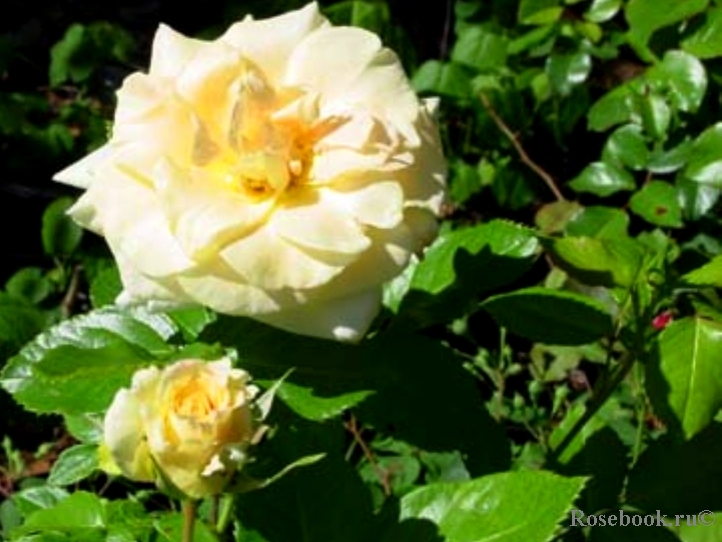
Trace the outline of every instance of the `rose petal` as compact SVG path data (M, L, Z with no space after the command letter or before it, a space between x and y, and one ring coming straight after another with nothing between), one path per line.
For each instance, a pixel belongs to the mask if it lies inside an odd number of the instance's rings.
M338 208L346 209L350 216L360 223L378 228L388 229L397 226L403 218L403 192L398 183L391 181L382 181L364 186L357 190L346 192L329 192L334 195L329 196Z
M391 121L412 142L416 137L409 125L418 114L419 102L411 87L398 59L392 51L384 48L376 35L363 29L347 27L327 27L319 30L307 36L294 50L289 60L284 82L290 86L306 86L321 94L323 115L341 107L359 107L375 116ZM340 50L354 54L339 54Z
M244 55L263 68L265 72L272 81L277 81L283 74L289 57L295 46L306 36L310 34L315 30L328 26L328 21L320 14L317 4L309 3L304 8L286 13L270 19L260 20L246 19L233 25L222 35L220 39L236 48Z
M109 244L130 259L140 273L153 277L170 275L190 269L195 265L182 251L179 245L170 233L166 219L154 193L130 176L119 171L105 168L101 179L92 185L68 212L80 224L106 236Z
M165 80L138 73L127 77L118 93L118 106L116 110L112 141L114 146L119 147L119 154L114 161L118 163L124 163L131 169L150 175L155 164L161 156L189 166L194 144L194 116L192 111L173 94L172 87Z
M149 73L154 76L169 78L177 77L182 72L186 65L200 49L205 46L207 42L186 37L164 24L160 24L153 41Z
M192 298L186 296L177 284L172 278L160 278L152 279L144 275L137 270L130 259L119 250L113 250L123 286L123 290L116 300L118 305L127 305L148 302L156 304L163 302L173 306L193 303Z
M53 179L60 182L79 188L88 189L95 180L97 170L110 160L115 153L115 149L112 145L106 144L94 151L77 162L59 172L54 175Z
M163 208L172 233L184 252L197 261L201 261L214 256L224 247L259 225L270 211L274 202L270 199L255 202L234 191L211 175L181 169L166 161L159 165L155 179L160 204Z
M177 277L178 283L188 297L192 298L198 303L223 314L250 315L275 311L279 309L279 302L268 292L245 283L238 277L232 279L201 272L197 276L189 275Z
M116 395L106 414L104 422L104 440L116 464L127 477L139 481L149 482L154 480L154 472L152 460L148 447L144 437L145 433L138 402L136 396L126 389L122 389Z
M210 43L205 47L198 49L195 55L187 64L175 83L176 92L186 101L196 115L205 125L216 141L222 141L229 131L238 89L233 85L249 68L247 62L236 49L220 41Z
M228 265L254 287L273 291L288 288L302 289L313 288L326 283L341 271L350 259L341 254L334 258L321 259L323 255L313 254L300 248L285 240L270 227L266 226L227 247L221 252L221 256ZM239 307L249 305L245 303ZM232 313L239 314L239 310Z
M314 305L306 305L294 310L286 310L278 313L256 316L255 318L274 326L296 333L349 342L357 342L363 337L379 310L381 299L380 287L339 299L327 300Z
M346 209L335 206L332 198L325 196L326 192L319 190L314 194L315 198L307 197L298 197L292 200L293 205L279 206L270 218L271 223L280 236L300 247L326 253L344 255L352 255L361 253L370 246L370 242L363 230L353 219L345 213Z

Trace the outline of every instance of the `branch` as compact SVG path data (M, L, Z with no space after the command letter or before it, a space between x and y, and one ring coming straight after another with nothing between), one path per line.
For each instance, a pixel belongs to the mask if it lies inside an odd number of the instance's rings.
M481 91L480 96L481 102L488 114L502 132L509 140L518 154L522 162L526 165L540 177L552 192L558 201L565 201L564 197L558 188L552 176L531 159L519 141L518 138L499 115L485 94Z
M385 495L388 496L392 494L389 479L389 473L379 465L373 453L363 439L355 418L352 414L350 420L344 423L344 427L352 434L354 441L358 443L365 457L373 467L377 473Z

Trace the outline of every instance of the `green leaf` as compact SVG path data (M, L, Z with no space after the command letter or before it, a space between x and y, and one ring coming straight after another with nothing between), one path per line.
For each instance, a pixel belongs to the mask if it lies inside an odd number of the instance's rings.
M54 507L39 510L28 516L25 522L16 532L27 533L42 531L57 531L69 533L81 532L90 530L101 531L105 526L105 513L102 501L95 494L79 491L59 501Z
M158 542L177 542L182 540L184 520L182 513L167 513L162 515L154 525L158 536L151 539ZM218 542L218 538L207 524L201 521L196 521L194 528L193 542Z
M622 5L622 0L593 0L591 5L584 14L584 18L592 22L599 23L605 22L613 18L619 11Z
M701 59L715 58L722 55L722 7L716 6L708 9L704 14L705 18L704 23L682 42L682 47L685 51L694 56Z
M187 308L168 310L167 315L180 329L185 340L190 342L196 340L204 328L215 320L215 314L204 307L191 307Z
M720 198L720 189L707 185L702 184L680 177L676 181L679 202L685 219L692 220L698 220L706 216L709 211L711 211Z
M704 131L695 139L689 155L687 166L684 170L684 176L692 180L718 188L722 189L722 123L716 123Z
M566 237L551 240L546 244L556 263L566 271L586 284L612 287L616 286L629 287L635 282L643 260L644 253L640 246L631 239L626 237L610 238Z
M460 33L452 50L451 57L452 61L483 72L502 67L506 64L508 40L503 36L493 32L487 27L478 25L466 26Z
M635 97L628 86L622 85L607 93L592 105L587 115L589 129L594 131L603 132L615 125L629 122L635 119L638 114Z
M681 278L685 282L691 284L703 286L710 286L722 288L722 255L718 255L705 265L686 274Z
M666 99L652 90L646 90L641 93L634 93L633 98L636 113L641 117L642 125L646 133L654 139L658 140L662 140L666 139L672 116L671 108ZM636 115L628 120L637 120Z
M667 151L660 149L655 149L650 155L648 166L648 170L652 173L659 174L667 174L677 171L685 166L689 159L692 147L692 141L686 138L682 143Z
M537 47L541 47L544 42L551 41L555 39L558 30L557 26L553 24L549 24L531 30L510 41L507 50L508 54L513 55L517 55L530 49Z
M596 510L617 507L627 471L627 459L628 449L617 434L609 425L607 420L624 418L626 410L614 399L606 402L600 411L584 424L583 428L566 447L558 460L561 466L555 471L568 476L586 476L591 477L578 503L581 510ZM586 409L582 403L575 403L562 421L554 430L549 438L549 443L553 450L560 444L584 413Z
M450 164L449 194L452 200L458 204L463 204L474 195L479 192L482 187L477 168L461 160L452 160Z
M442 236L427 250L423 259L416 268L409 284L409 291L401 304L399 313L404 314L420 325L428 325L435 322L448 321L463 314L472 307L478 295L512 282L530 268L539 251L539 243L532 231L524 227L506 221L496 220L486 224L457 230Z
M538 25L543 25L552 23L558 20L563 12L563 6L561 6L559 0L522 0L519 5L518 18L519 22L523 24Z
M609 239L626 238L628 235L629 217L625 211L613 207L597 206L585 207L581 212L573 217L566 225L566 233L571 236L579 236L594 237L604 239Z
M695 57L682 51L666 51L661 63L650 70L646 75L647 80L660 91L666 90L672 103L680 110L694 113L699 107L704 97L707 87L707 75L703 64Z
M578 294L534 287L523 289L489 298L482 304L482 308L489 312L500 325L507 328L513 333L531 340L548 344L571 345L585 344L601 338L612 330L612 319L603 306L591 298Z
M651 181L633 195L629 203L630 210L650 223L655 225L669 227L682 227L682 213L675 187L663 181Z
M73 58L82 46L85 36L85 26L78 24L74 24L68 28L62 40L57 43L51 48L50 55L51 59L49 76L51 85L56 86L67 80L72 79L80 80L84 77L76 71L75 74L76 78L71 76Z
M26 300L30 303L34 304L38 304L48 297L52 293L53 287L51 283L46 277L42 269L35 267L28 267L19 270L10 278L6 284L6 290L9 295L17 298Z
M79 415L66 415L64 418L66 427L69 433L76 439L82 443L87 444L98 444L102 441L103 425L103 421L101 417L85 414Z
M74 223L70 217L66 215L66 211L71 207L74 202L72 198L64 197L55 201L48 206L43 215L42 222L42 236L43 246L46 253L51 256L66 256L72 253L78 246L82 237L82 230L78 225Z
M324 8L324 13L335 25L354 26L369 30L380 35L386 26L390 21L390 15L388 7L385 3L377 2L371 2L359 0L346 0Z
M146 352L120 341L98 348L88 349L71 346L60 346L46 352L40 360L32 366L32 376L26 379L21 387L14 389L13 397L27 409L39 413L53 413L75 414L100 412L107 408L119 388L129 385L132 376L137 370L151 365L154 358ZM11 374L19 369L16 358L12 359L6 372ZM8 389L4 379L1 383Z
M709 0L631 0L624 11L632 33L641 44L646 44L649 39L655 31L664 27L681 21L703 11L707 6Z
M629 124L619 128L612 133L605 145L602 156L604 162L627 168L634 170L641 170L646 168L650 157L650 153L644 136L640 127L633 124Z
M471 79L462 66L451 62L443 62L436 60L429 60L420 66L412 78L412 85L417 92L423 94L431 94L445 96L458 99L468 99L471 94Z
M722 463L718 460L722 455L722 424L714 423L688 441L682 441L670 435L651 442L634 466L630 474L626 492L628 503L643 510L653 511L660 510L662 514L696 514L704 510L722 510L722 498L717 485L709 481L722 478Z
M61 488L46 485L31 487L14 493L12 497L13 501L23 516L27 516L39 510L50 509L69 496L68 492Z
M580 52L573 54L553 54L548 58L545 69L553 89L558 93L563 96L569 95L574 87L586 81L592 66L591 57L586 53Z
M399 438L427 450L440 451L460 450L474 459L469 468L475 472L497 470L508 465L508 444L502 430L491 419L480 400L472 380L452 351L416 334L395 332L391 329L357 345L347 345L288 333L246 319L226 317L220 317L203 331L201 339L209 343L217 342L238 349L239 365L265 384L275 381L293 367L293 372L285 379L278 392L278 397L292 410L303 416L317 420L339 416L346 409L354 407L363 421L396 433ZM473 411L476 421L473 428L452 413L458 411ZM427 423L438 424L437 430L429 433ZM438 401L428 402L429 394L435 395ZM319 452L311 449L298 455ZM406 408L397 408L397 404L405 404Z
M627 170L615 166L606 162L596 162L589 165L574 179L569 183L569 187L578 192L586 192L594 194L600 197L606 197L620 191L633 190L637 187L633 176Z
M97 445L91 444L80 444L64 450L53 465L48 480L48 484L60 486L66 486L80 481L88 477L98 469L98 449Z
M135 369L148 365L155 356L167 355L173 351L165 342L177 330L164 315L149 313L140 307L130 311L120 311L116 309L101 309L63 322L42 333L13 357L0 375L0 384L28 409L38 412L61 412L69 414L101 411L107 406L118 388L128 383Z
M46 324L46 316L36 307L28 302L0 292L0 357L0 366L6 356L13 354L28 341L43 330Z
M322 420L336 417L348 409L360 403L375 392L371 390L361 390L347 393L334 397L326 397L315 395L311 388L295 385L287 381L279 390L278 396L298 414L310 420Z
M269 487L256 492L239 495L236 501L236 513L241 525L236 542L270 542L293 541L301 542L342 540L346 542L365 542L375 539L373 532L375 525L370 496L351 466L340 458L333 456L313 465L293 472Z
M388 542L413 539L402 535L407 524L422 520L429 521L438 526L440 536L416 539L422 542L442 539L449 542L545 542L551 539L557 530L559 523L567 516L584 484L584 478L564 478L548 472L519 471L496 474L466 482L440 483L418 489L401 498L400 524L383 538L383 542ZM529 507L528 502L534 502L535 506Z
M116 299L122 290L122 284L119 272L115 265L111 265L98 273L92 279L89 292L91 301L94 308L98 308L109 305L113 305Z
M648 393L656 412L665 420L673 431L683 434L685 438L691 438L707 426L722 406L722 368L719 362L722 357L722 325L712 321L695 318L686 318L674 322L664 329L656 340L653 362L648 371L646 383Z
M584 208L579 203L565 200L561 200L547 204L540 208L535 215L535 224L543 234L559 233L564 231L568 223L584 212Z

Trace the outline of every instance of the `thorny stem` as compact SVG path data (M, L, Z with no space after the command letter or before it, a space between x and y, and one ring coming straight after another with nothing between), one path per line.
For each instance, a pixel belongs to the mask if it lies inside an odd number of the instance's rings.
M388 472L379 465L373 453L363 439L355 417L352 415L348 422L344 422L344 426L352 435L354 439L358 444L367 460L373 467L377 473L385 495L387 496L391 495L391 490Z
M538 175L548 187L558 201L564 201L565 199L561 192L558 188L552 176L531 159L521 144L516 134L514 134L495 109L486 95L482 91L479 95L481 102L488 114L500 130L509 140L518 154L522 162Z

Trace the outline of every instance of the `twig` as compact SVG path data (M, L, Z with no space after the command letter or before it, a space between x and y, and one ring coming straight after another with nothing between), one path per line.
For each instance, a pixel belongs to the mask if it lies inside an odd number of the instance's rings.
M439 59L445 59L448 52L448 47L449 39L451 28L451 24L453 7L452 7L454 3L453 0L447 0L445 18L442 37L441 41L440 54Z
M518 154L522 162L526 165L540 177L552 192L558 201L564 201L565 199L561 192L557 187L553 177L531 159L521 144L516 134L514 134L497 112L486 95L482 91L479 96L482 104L491 118L502 132L509 140Z
M80 274L82 270L82 266L76 265L73 269L68 288L61 303L61 307L62 313L65 318L72 316L72 313L79 289L80 281Z
M348 422L344 422L344 426L351 434L360 447L365 457L377 472L385 495L387 496L391 495L391 489L389 481L389 473L379 465L373 453L363 439L355 418L352 414Z

